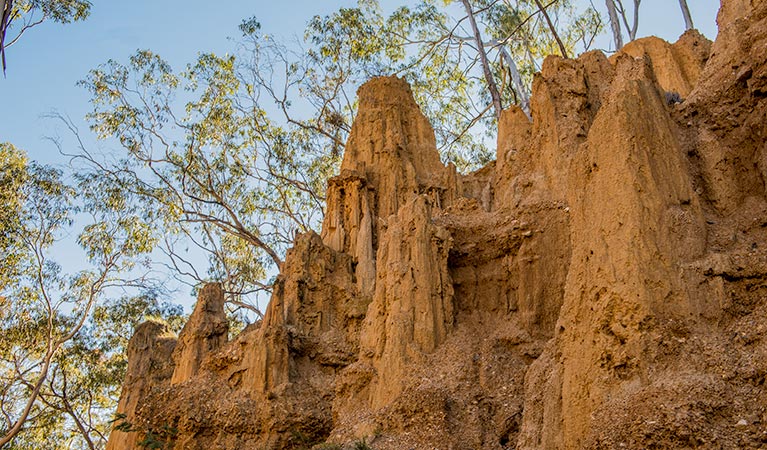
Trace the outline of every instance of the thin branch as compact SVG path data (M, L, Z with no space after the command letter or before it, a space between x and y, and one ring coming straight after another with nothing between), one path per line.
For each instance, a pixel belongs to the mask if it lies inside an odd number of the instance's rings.
M560 50L563 57L567 59L568 58L568 53L564 44L557 33L556 28L549 15L546 8L540 2L540 0L535 0L535 4L536 4L539 10L543 15L558 45Z
M608 11L608 15L614 40L615 46L616 51L620 50L623 46L623 39L621 31L620 24L616 8L615 0L605 0L606 6Z
M680 5L685 23L685 30L689 30L694 28L692 17L686 0L679 0Z
M491 96L496 118L500 117L503 108L502 107L501 100L498 88L491 70L483 44L483 41L472 10L469 0L461 0L467 13L477 46L477 50L481 61L483 71Z

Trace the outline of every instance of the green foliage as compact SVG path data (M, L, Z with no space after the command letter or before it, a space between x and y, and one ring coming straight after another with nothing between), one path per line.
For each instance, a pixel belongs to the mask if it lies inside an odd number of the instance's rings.
M83 20L89 16L90 12L91 2L84 0L16 0L14 3L14 13L18 15L31 14L38 12L45 18L61 23L68 23Z
M513 3L513 8L506 7L509 2L495 3L487 11L486 33L494 39L504 42L514 58L520 62L520 71L526 74L529 83L533 73L540 69L540 61L547 56L560 54L555 38L538 12L538 7L533 0L518 0ZM598 12L592 6L579 12L571 0L559 0L555 2L548 2L547 12L554 17L559 26L557 31L569 53L574 54L579 49L583 51L589 49L595 36L602 31L602 22Z
M180 309L159 302L157 290L149 279L136 270L136 262L154 245L147 237L148 223L140 224L131 211L122 210L118 215L96 199L86 179L71 186L59 170L27 162L21 152L7 144L0 147L3 164L1 190L3 197L3 244L11 249L3 258L3 280L9 280L0 285L0 402L3 420L0 424L0 444L9 439L10 448L38 448L42 441L51 449L104 445L108 431L106 418L114 408L126 367L124 350L134 325L145 315L163 316L178 322ZM71 237L79 227L77 238L82 250L80 269L72 260L58 261L51 256L61 253L62 239ZM113 289L144 285L144 290L135 295L108 300ZM87 211L90 221L83 224L82 211Z
M362 439L357 441L353 444L353 449L356 450L374 450L367 443L365 438Z
M261 28L260 22L254 17L249 18L245 19L241 22L239 28L243 36L255 35Z
M144 437L137 444L140 448L151 450L163 450L172 448L173 444L178 433L178 430L174 427L165 425L158 430L149 430L144 433Z
M479 54L470 30L466 29L466 17L456 13L457 9L449 7L452 1L423 0L413 5L399 7L386 18L375 0L365 0L356 8L345 8L325 17L316 17L310 22L306 32L306 40L311 45L307 50L314 64L338 84L357 84L373 76L395 73L410 81L416 99L435 128L439 148L445 161L454 163L463 172L486 164L493 156L488 142L494 135L495 116L489 107L490 101L488 86L478 63ZM524 89L529 91L533 73L538 70L543 56L559 53L555 38L541 17L533 0L478 0L472 2L475 18L484 31L483 50L488 54L496 83L500 85L504 108L521 102L522 96L511 83L501 58L501 51L507 51L516 62L523 77ZM601 30L601 21L593 7L578 12L571 1L548 2L548 11L559 27L558 32L570 54L578 47L588 49L594 36ZM351 110L339 112L353 117Z
M19 227L21 207L23 200L20 195L20 190L26 179L27 158L24 154L9 143L0 143L0 291L13 281L18 274L18 266L21 256L21 242L12 238L12 232ZM0 303L4 298L0 297Z
M162 450L172 448L174 442L178 434L178 429L172 426L166 424L157 430L153 429L145 430L138 428L126 420L127 416L122 413L117 413L114 418L109 422L114 425L111 429L127 433L133 432L141 434L141 439L136 443L140 448L147 449Z
M113 424L112 429L118 431L127 433L135 431L132 424L126 420L128 416L124 413L116 413L113 418L109 423Z
M5 0L0 3L0 17L4 18L0 22L0 55L4 72L6 68L5 48L15 44L27 30L48 20L60 23L68 23L83 20L89 16L91 4L88 0ZM5 8L11 8L7 15L3 15Z
M126 66L112 61L93 71L82 84L93 94L94 111L90 115L94 130L103 138L113 138L123 147L124 157L118 161L103 162L87 154L79 155L87 164L84 178L97 180L93 191L101 193L102 201L114 206L115 214L126 204L142 213L131 225L146 232L141 249L159 245L176 268L187 266L185 254L176 245L192 243L207 253L210 264L207 274L192 267L188 272L194 284L209 279L222 280L227 293L240 296L270 290L265 278L268 272L281 263L281 256L293 240L295 232L305 232L317 226L321 218L323 203L322 193L328 176L336 170L341 155L323 151L333 137L318 137L313 132L314 123L272 119L258 100L267 91L265 67L275 68L273 48L265 45L260 37L251 36L240 57L203 54L178 75L158 56L148 51L139 51ZM180 107L173 101L180 94L189 99ZM257 28L250 21L243 26L246 31L255 33ZM285 68L287 78L294 76L289 63ZM160 221L161 227L148 228L145 224Z

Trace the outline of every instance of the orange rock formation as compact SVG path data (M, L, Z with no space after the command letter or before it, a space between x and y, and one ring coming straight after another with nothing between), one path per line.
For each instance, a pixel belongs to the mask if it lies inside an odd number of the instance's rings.
M712 44L693 31L672 45L654 38L637 40L609 59L594 51L571 61L549 56L533 84L532 121L516 107L504 112L499 121L497 160L465 177L440 162L432 130L402 79L376 78L359 89L360 104L339 175L329 181L323 232L300 235L287 255L264 319L227 342L220 287L207 286L174 349L159 324L142 324L130 344L128 374L118 409L138 432L111 434L109 450L133 449L150 430L175 449L260 449L307 448L324 443L347 445L364 438L375 449L464 449L765 448L767 439L767 100L767 1L723 0L718 39Z

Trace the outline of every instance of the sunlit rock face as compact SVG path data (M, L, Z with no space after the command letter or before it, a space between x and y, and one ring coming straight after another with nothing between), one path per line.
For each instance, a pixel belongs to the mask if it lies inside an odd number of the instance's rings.
M143 404L153 388L169 385L174 369L171 356L177 343L176 339L165 324L151 321L147 321L137 327L128 345L127 350L128 363L127 372L117 410L117 414L125 418L117 422L133 425L137 417L137 410ZM125 450L137 448L138 433L114 430L110 435L106 449L113 450Z
M203 287L195 311L177 340L156 322L139 326L129 348L129 367L119 407L137 431L111 433L109 449L131 449L150 430L172 429L167 449L289 449L328 443L347 445L364 439L373 449L413 449L759 448L767 444L760 424L767 423L767 357L767 135L767 3L725 0L719 16L720 34L713 44L691 31L673 45L654 38L636 40L610 58L593 51L572 60L548 57L534 80L531 117L513 107L499 117L496 162L465 176L440 162L433 132L403 79L378 77L359 88L359 108L339 175L329 180L322 232L300 235L287 255L264 318L229 341L220 286Z

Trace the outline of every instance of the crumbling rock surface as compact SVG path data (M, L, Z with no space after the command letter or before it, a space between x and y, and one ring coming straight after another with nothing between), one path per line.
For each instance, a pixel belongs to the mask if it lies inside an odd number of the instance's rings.
M696 86L701 76L704 65L711 53L711 43L696 30L692 29L684 33L676 43L672 44L653 36L635 40L623 47L613 58L626 54L636 58L642 58L646 54L653 63L653 68L660 87L667 92L680 94L679 100L686 98Z
M199 367L206 356L214 352L227 342L229 326L224 310L224 294L221 285L217 283L210 283L203 287L199 294L195 308L186 325L180 334L173 354L174 370L171 380L171 384L181 383L195 377L199 371Z
M128 425L128 428L135 428L136 413L138 408L143 405L152 390L169 384L174 370L173 361L171 357L176 345L176 339L165 324L153 321L146 321L138 326L129 342L127 349L128 364L127 372L117 410L118 417L123 417L122 421L118 418L117 423ZM137 448L138 433L134 432L127 432L115 430L111 433L107 446L107 450L125 450Z
M382 234L377 261L378 273L374 297L367 312L361 335L362 364L368 361L375 371L370 386L369 404L373 410L385 406L401 394L402 388L402 374L422 356L432 352L443 343L452 329L454 318L453 284L448 269L448 255L451 242L450 234L444 229L432 223L430 210L425 197L414 195L389 221L388 227Z
M300 235L286 257L264 318L227 342L219 287L207 286L177 344L156 324L142 324L130 344L128 372L119 408L137 431L110 435L109 449L129 449L151 430L173 449L253 449L322 448L321 444L350 445L363 439L374 449L527 449L764 448L767 444L767 135L767 3L753 0L724 0L719 16L720 33L713 45L693 30L672 45L651 37L633 42L609 59L595 51L570 60L550 56L534 79L531 120L518 107L504 111L499 120L496 162L465 176L440 162L433 133L404 80L377 78L359 88L360 104L339 175L329 181L322 233Z

